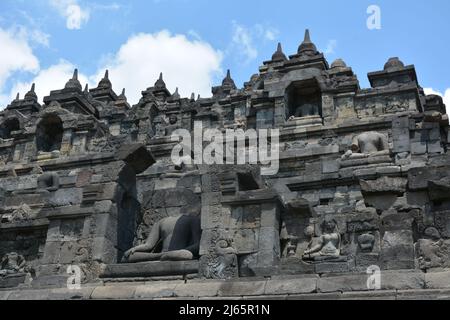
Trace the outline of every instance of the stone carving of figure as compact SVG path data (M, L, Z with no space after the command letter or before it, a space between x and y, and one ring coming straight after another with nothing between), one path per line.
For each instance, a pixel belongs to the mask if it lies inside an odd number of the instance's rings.
M0 276L4 276L12 274L23 273L25 272L26 264L26 262L23 256L16 253L16 252L6 254L1 261Z
M322 234L319 238L314 239L310 233L311 241L309 245L307 250L304 251L303 258L305 260L320 261L334 259L340 257L341 251L341 236L338 227L337 223L334 219L330 217L326 217L321 225ZM306 232L311 233L311 229Z
M237 250L233 246L233 238L228 234L220 234L211 248L209 254L202 256L203 260L201 264L202 266L201 273L205 278L212 279L230 279L238 276L238 265ZM212 235L213 239L216 235Z
M172 113L169 117L169 123L166 127L165 131L165 135L168 136L172 135L173 132L180 128L180 127L178 124L178 119L177 115L173 114Z
M59 189L59 178L58 174L54 173L45 173L38 177L37 184L38 191L39 190L46 190L52 192L50 191L55 191Z
M352 158L362 158L367 157L370 155L385 155L389 154L389 146L387 138L385 135L377 132L367 132L354 137L352 143L351 149L343 157L343 159Z
M160 179L175 178L181 179L187 177L193 176L197 176L199 173L198 167L192 162L194 161L190 155L186 155L179 158L177 163L175 163L175 168L176 172L170 172L160 175Z
M183 261L192 260L198 257L201 237L201 226L199 217L191 215L180 215L175 217L170 217L163 219L154 225L145 243L129 250L124 254L123 262L133 263L149 261Z
M166 123L162 116L158 116L152 121L154 130L155 137L164 137L166 134Z
M1 222L4 223L22 222L32 220L36 218L36 214L34 214L30 207L26 204L24 204L20 206L20 207L13 211L13 213L8 215L3 215L2 218Z

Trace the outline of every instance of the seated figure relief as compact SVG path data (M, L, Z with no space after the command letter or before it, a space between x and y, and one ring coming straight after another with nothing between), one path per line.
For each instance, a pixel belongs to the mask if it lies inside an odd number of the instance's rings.
M164 136L169 136L175 131L180 128L178 117L176 114L171 114L168 119L165 116L161 115L157 116L152 122L153 129L154 135L157 138L166 137Z
M25 258L21 255L20 255L15 252L14 252L6 254L2 259L1 262L0 272L0 276L5 276L13 274L22 273L26 272L26 262Z
M317 262L329 260L338 260L341 256L341 236L338 227L337 223L334 219L330 217L326 217L322 223L321 226L322 235L320 237L314 238L314 228L308 227L305 233L311 238L308 248L303 255L303 260L308 261L315 261Z
M165 135L167 136L171 136L173 132L180 128L180 127L177 115L173 114L172 113L169 117L169 122L166 127L165 130Z
M198 257L199 253L201 234L200 216L184 215L178 216L165 218L154 225L145 243L130 249L125 254L122 262L132 263L152 261L183 261L192 260Z
M343 160L348 159L353 159L366 158L372 156L389 155L389 145L387 137L383 134L376 132L367 132L354 137L352 143L351 149L342 157Z

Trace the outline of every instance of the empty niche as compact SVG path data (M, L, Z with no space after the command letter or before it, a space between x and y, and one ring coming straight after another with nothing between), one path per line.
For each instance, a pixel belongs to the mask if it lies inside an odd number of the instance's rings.
M238 190L241 191L246 191L259 190L260 188L259 184L257 182L254 177L252 173L239 173L237 174L238 180Z
M40 121L37 127L36 134L36 142L38 151L45 152L59 151L61 147L62 140L63 134L63 125L61 120L58 116L54 115L47 115Z
M19 131L20 129L20 123L18 119L14 118L10 119L8 119L1 124L0 127L0 138L5 139L10 139L12 138L11 134L15 131Z

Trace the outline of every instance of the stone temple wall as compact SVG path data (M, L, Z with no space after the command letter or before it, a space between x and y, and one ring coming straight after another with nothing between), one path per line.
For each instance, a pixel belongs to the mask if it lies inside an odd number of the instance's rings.
M123 91L119 96L113 91L108 72L96 88L83 90L76 71L63 89L53 91L39 103L33 87L21 100L19 96L0 113L0 250L1 264L0 288L66 286L67 266L81 267L83 283L133 278L184 277L199 279L220 279L360 273L375 265L382 270L434 271L450 267L450 193L449 120L441 97L424 94L413 65L405 65L397 58L390 58L382 70L367 74L372 88L362 89L354 72L340 58L330 65L311 41L308 31L296 54L287 57L279 46L274 54L242 88L237 88L229 72L220 86L214 87L210 98L195 97L183 98L167 90L162 74L153 87L144 90L138 104L130 106ZM192 131L197 120L207 129L280 129L280 169L276 175L262 176L258 165L174 165L170 154L177 142L170 137L177 128ZM121 263L130 248L145 243L153 228L166 218L180 215L199 216L202 230L198 255L188 261L154 261L141 264Z

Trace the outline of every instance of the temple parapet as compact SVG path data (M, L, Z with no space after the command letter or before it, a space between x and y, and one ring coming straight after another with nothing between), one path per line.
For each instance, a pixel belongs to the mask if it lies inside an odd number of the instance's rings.
M203 278L234 281L238 278L300 276L307 274L314 278L324 274L366 273L369 267L377 266L382 271L398 270L433 271L450 266L449 193L449 120L442 97L424 93L414 66L405 64L398 58L389 58L382 70L368 73L370 88L362 88L353 69L341 58L330 64L314 43L308 30L297 51L289 56L280 43L274 53L240 89L229 69L220 84L213 87L211 97L182 96L182 88L172 88L162 73L144 90L138 103L131 105L124 90L119 95L113 88L114 75L106 71L96 88L82 87L77 69L62 89L51 91L41 103L35 92L38 82L24 95L18 95L0 115L0 287L36 288L66 286L68 266L79 266L83 282ZM206 164L197 162L195 148L184 151L176 162L172 157L173 148L185 140L173 134L179 130L194 137L196 127L198 136L206 131L244 133L245 149L240 155L254 156L262 140L252 147L247 133L272 129L279 129L279 143L268 141L269 146L279 146L278 171L263 177L261 164Z

